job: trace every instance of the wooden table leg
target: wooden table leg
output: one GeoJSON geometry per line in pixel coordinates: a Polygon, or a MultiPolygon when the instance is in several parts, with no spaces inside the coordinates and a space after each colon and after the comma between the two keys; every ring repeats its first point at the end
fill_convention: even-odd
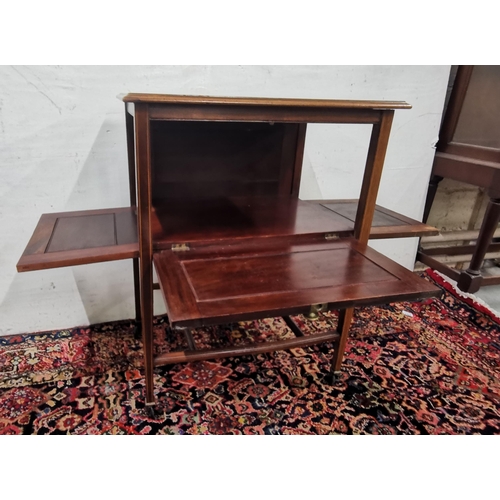
{"type": "Polygon", "coordinates": [[[354,308],[347,308],[347,309],[339,311],[339,315],[337,331],[340,335],[339,339],[336,345],[332,361],[332,381],[335,381],[339,374],[342,363],[350,328],[352,321],[354,310],[354,308]]]}
{"type": "Polygon", "coordinates": [[[457,285],[460,290],[470,293],[474,293],[480,289],[483,279],[480,270],[485,256],[499,222],[500,218],[500,198],[491,198],[488,205],[482,224],[471,262],[467,270],[461,273],[457,285]]]}
{"type": "Polygon", "coordinates": [[[135,313],[136,317],[135,319],[136,323],[136,327],[135,334],[136,338],[141,338],[142,326],[141,304],[140,295],[141,297],[140,285],[139,260],[138,258],[134,258],[133,261],[134,292],[135,300],[135,313]]]}
{"type": "MultiPolygon", "coordinates": [[[[130,202],[132,207],[137,207],[137,192],[136,177],[135,154],[135,146],[134,121],[132,115],[128,112],[125,104],[125,117],[126,133],[129,175],[129,186],[130,202]]],[[[135,300],[135,305],[136,327],[135,334],[137,338],[140,338],[141,332],[141,320],[140,283],[139,262],[139,258],[133,258],[133,265],[134,290],[135,300]]]]}
{"type": "Polygon", "coordinates": [[[144,357],[144,362],[146,389],[146,405],[155,405],[154,386],[153,331],[153,305],[152,274],[152,266],[151,262],[143,261],[141,265],[141,309],[142,321],[141,325],[144,357]]]}
{"type": "Polygon", "coordinates": [[[155,405],[154,386],[153,330],[153,275],[151,221],[151,166],[150,143],[150,126],[148,105],[135,104],[135,150],[138,175],[137,179],[138,205],[138,229],[140,258],[139,259],[140,287],[140,308],[141,312],[146,392],[146,405],[151,406],[155,405]]]}
{"type": "Polygon", "coordinates": [[[425,223],[427,222],[438,187],[439,183],[443,180],[443,177],[435,175],[432,176],[429,182],[428,190],[425,205],[423,217],[423,222],[425,223]]]}

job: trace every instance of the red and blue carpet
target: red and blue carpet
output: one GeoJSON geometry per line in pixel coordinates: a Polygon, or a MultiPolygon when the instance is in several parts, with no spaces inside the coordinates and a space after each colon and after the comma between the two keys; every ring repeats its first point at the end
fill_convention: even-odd
{"type": "MultiPolygon", "coordinates": [[[[34,335],[23,335],[0,338],[0,434],[496,434],[500,433],[500,322],[497,316],[473,300],[462,297],[436,273],[428,271],[425,277],[436,282],[444,291],[441,299],[357,309],[343,365],[341,379],[331,385],[324,380],[329,371],[332,346],[328,344],[261,355],[156,368],[157,414],[153,419],[145,412],[141,343],[134,338],[134,323],[126,321],[34,335]]],[[[279,339],[291,334],[281,318],[197,330],[197,342],[213,345],[279,339]]],[[[182,338],[169,329],[162,317],[155,320],[156,348],[159,352],[184,346],[182,338]]],[[[337,320],[336,313],[327,313],[317,323],[295,318],[306,333],[334,327],[337,320]]]]}

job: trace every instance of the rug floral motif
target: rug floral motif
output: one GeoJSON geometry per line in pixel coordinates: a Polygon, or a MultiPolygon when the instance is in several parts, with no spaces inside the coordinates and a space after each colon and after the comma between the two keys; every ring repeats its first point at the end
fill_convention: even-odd
{"type": "MultiPolygon", "coordinates": [[[[500,320],[496,315],[472,299],[463,297],[437,273],[428,270],[424,277],[436,283],[443,290],[442,297],[422,301],[356,309],[340,377],[332,384],[328,378],[333,349],[330,343],[267,354],[168,366],[155,369],[156,414],[152,418],[145,410],[141,344],[133,321],[124,321],[33,335],[21,335],[0,338],[0,434],[389,434],[500,434],[500,320]]],[[[195,340],[200,347],[271,341],[293,335],[280,317],[200,329],[195,332],[195,340]]],[[[185,348],[184,338],[169,328],[166,318],[157,317],[154,324],[156,353],[185,348]]],[[[306,334],[337,327],[337,313],[329,312],[313,323],[300,315],[294,318],[306,334]]]]}

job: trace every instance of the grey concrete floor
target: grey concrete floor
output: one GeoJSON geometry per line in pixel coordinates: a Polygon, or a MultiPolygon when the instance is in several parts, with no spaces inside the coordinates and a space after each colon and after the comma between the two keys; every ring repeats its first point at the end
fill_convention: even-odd
{"type": "MultiPolygon", "coordinates": [[[[500,314],[500,285],[493,286],[487,286],[483,287],[473,295],[487,304],[491,309],[500,314]]],[[[485,276],[500,276],[500,260],[495,263],[494,261],[486,261],[480,272],[485,276]]],[[[427,267],[417,263],[416,270],[422,270],[427,267]]],[[[449,278],[445,278],[456,284],[457,283],[449,278]]]]}
{"type": "Polygon", "coordinates": [[[500,285],[496,285],[494,286],[484,287],[478,291],[475,295],[487,303],[489,307],[495,311],[500,314],[500,285]]]}
{"type": "MultiPolygon", "coordinates": [[[[500,285],[490,286],[482,287],[479,291],[474,294],[488,304],[488,306],[500,314],[500,285]]],[[[488,276],[500,276],[500,267],[492,262],[487,261],[484,266],[482,270],[483,275],[488,276]]]]}

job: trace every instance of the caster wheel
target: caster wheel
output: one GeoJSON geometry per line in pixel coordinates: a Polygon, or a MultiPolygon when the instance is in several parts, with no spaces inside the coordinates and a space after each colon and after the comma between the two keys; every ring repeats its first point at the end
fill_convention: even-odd
{"type": "Polygon", "coordinates": [[[153,405],[147,405],[145,408],[147,414],[149,418],[156,418],[155,406],[153,405]]]}
{"type": "Polygon", "coordinates": [[[325,376],[325,382],[330,385],[334,385],[335,384],[341,380],[341,372],[330,372],[329,374],[325,376]]]}

